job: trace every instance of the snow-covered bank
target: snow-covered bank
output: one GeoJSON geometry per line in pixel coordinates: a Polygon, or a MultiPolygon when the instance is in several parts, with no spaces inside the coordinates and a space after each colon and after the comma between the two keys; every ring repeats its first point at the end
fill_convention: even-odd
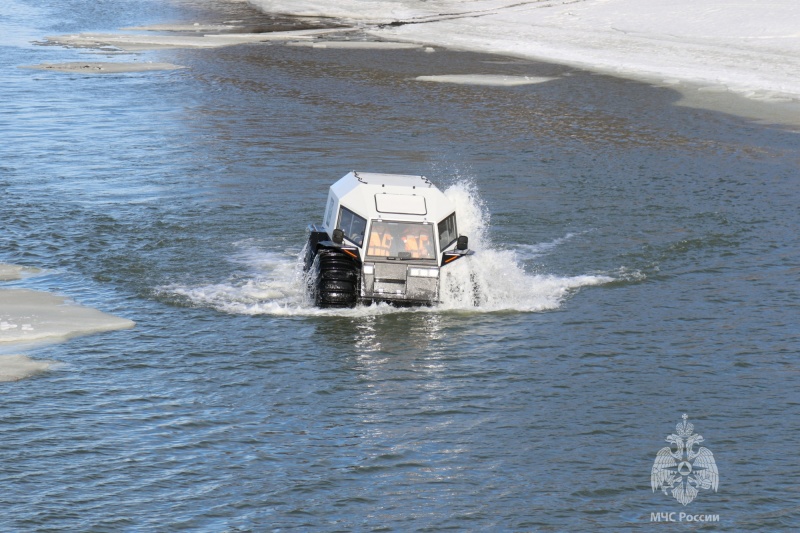
{"type": "Polygon", "coordinates": [[[519,1],[513,0],[248,0],[254,5],[267,12],[302,16],[333,17],[361,26],[371,34],[384,39],[405,40],[446,47],[540,59],[658,83],[689,83],[707,90],[728,91],[756,99],[775,100],[800,98],[800,6],[797,0],[775,0],[764,3],[723,0],[675,0],[661,3],[630,0],[519,1]]]}

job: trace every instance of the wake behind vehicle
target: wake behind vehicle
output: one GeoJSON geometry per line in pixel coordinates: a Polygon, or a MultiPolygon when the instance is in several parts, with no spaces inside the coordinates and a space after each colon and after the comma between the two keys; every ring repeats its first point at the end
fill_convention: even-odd
{"type": "Polygon", "coordinates": [[[322,225],[310,224],[304,266],[310,296],[318,307],[352,307],[360,303],[386,302],[396,305],[431,305],[439,302],[440,270],[456,260],[470,254],[467,237],[458,235],[455,207],[443,193],[424,176],[353,172],[344,176],[330,187],[322,225]]]}

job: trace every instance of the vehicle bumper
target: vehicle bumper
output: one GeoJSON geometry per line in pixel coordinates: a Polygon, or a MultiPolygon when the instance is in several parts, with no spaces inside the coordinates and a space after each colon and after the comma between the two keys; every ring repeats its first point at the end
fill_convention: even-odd
{"type": "Polygon", "coordinates": [[[412,264],[396,261],[364,263],[361,279],[361,299],[364,303],[379,302],[385,302],[397,305],[430,305],[438,302],[439,290],[439,268],[431,265],[412,264]]]}

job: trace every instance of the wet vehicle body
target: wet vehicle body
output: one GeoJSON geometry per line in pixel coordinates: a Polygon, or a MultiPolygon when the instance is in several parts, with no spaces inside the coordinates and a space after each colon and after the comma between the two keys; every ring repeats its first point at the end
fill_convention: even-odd
{"type": "Polygon", "coordinates": [[[455,206],[435,185],[423,176],[353,172],[344,176],[330,187],[323,223],[310,225],[305,254],[305,268],[309,294],[319,307],[351,307],[361,303],[385,302],[397,305],[430,305],[439,302],[440,270],[459,258],[472,254],[468,247],[468,238],[458,234],[455,206]]]}

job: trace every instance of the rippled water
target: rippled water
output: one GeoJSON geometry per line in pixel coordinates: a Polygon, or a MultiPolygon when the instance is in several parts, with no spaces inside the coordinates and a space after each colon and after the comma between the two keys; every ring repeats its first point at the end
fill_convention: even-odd
{"type": "MultiPolygon", "coordinates": [[[[43,61],[106,60],[105,54],[29,44],[45,35],[215,16],[208,3],[12,1],[0,19],[0,132],[0,261],[43,268],[43,274],[2,285],[48,290],[137,322],[136,328],[43,346],[1,348],[55,365],[30,379],[0,384],[0,530],[55,530],[513,530],[542,531],[639,529],[656,511],[719,515],[718,530],[792,530],[798,525],[798,332],[798,135],[713,112],[674,107],[680,95],[668,90],[545,64],[446,51],[318,49],[272,45],[154,52],[111,58],[168,61],[190,67],[180,71],[96,76],[16,69],[43,61]],[[457,200],[479,254],[453,265],[451,298],[440,308],[399,311],[383,307],[341,312],[316,311],[303,303],[295,273],[307,223],[320,221],[328,185],[351,169],[426,174],[457,200]],[[720,472],[719,492],[703,491],[686,508],[649,486],[653,461],[684,412],[713,452],[720,472]],[[461,74],[505,75],[555,79],[515,88],[422,82],[416,77],[461,74]],[[471,273],[480,279],[479,307],[459,297],[458,281],[471,273]]],[[[226,8],[219,19],[255,16],[240,6],[226,8]]]]}

